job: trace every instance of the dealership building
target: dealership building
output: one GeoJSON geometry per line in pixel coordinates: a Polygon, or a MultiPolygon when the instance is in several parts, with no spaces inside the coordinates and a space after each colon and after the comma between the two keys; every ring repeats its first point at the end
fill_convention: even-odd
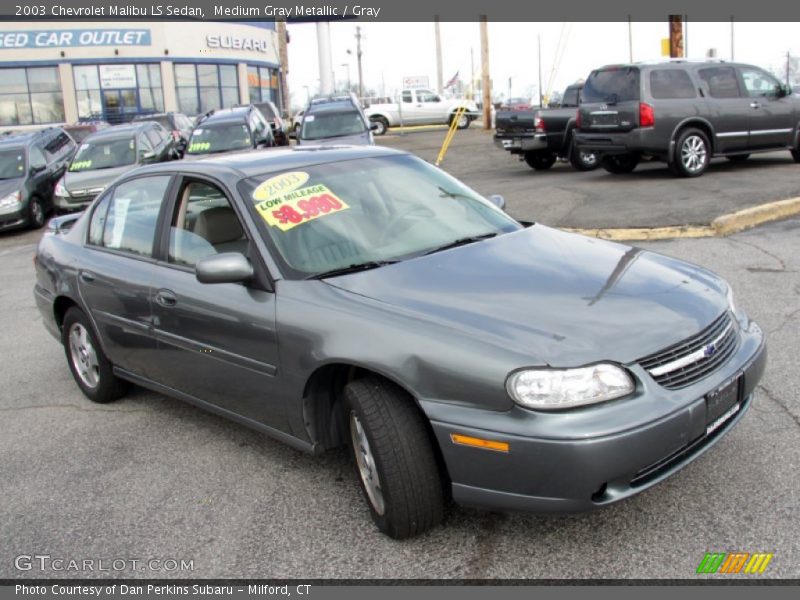
{"type": "Polygon", "coordinates": [[[117,22],[71,22],[62,28],[60,23],[6,22],[0,25],[0,130],[18,129],[83,120],[100,119],[115,123],[130,120],[134,115],[176,110],[190,116],[237,104],[271,100],[281,108],[279,48],[275,22],[117,22]]]}

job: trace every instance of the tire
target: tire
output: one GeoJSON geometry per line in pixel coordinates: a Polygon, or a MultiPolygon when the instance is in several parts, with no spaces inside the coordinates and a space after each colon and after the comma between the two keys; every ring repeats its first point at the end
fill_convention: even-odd
{"type": "Polygon", "coordinates": [[[380,531],[395,539],[405,539],[422,533],[440,524],[444,515],[445,498],[442,479],[436,460],[435,449],[427,428],[425,417],[407,394],[393,383],[371,376],[351,382],[344,389],[347,426],[359,481],[373,520],[380,531]]]}
{"type": "Polygon", "coordinates": [[[570,143],[569,161],[573,168],[579,171],[590,171],[599,167],[600,162],[596,154],[591,152],[581,151],[574,143],[570,143]]]}
{"type": "Polygon", "coordinates": [[[750,154],[748,153],[746,154],[740,154],[728,156],[726,157],[729,161],[734,162],[741,162],[745,161],[749,158],[750,154]]]}
{"type": "Polygon", "coordinates": [[[76,307],[71,307],[66,313],[62,328],[62,341],[70,370],[81,391],[92,401],[98,403],[107,403],[117,399],[122,396],[125,390],[125,384],[113,374],[112,365],[104,355],[85,313],[76,307]]]}
{"type": "Polygon", "coordinates": [[[374,135],[383,136],[388,130],[389,124],[386,118],[382,117],[377,117],[371,120],[371,122],[377,125],[377,128],[373,131],[374,135]]]}
{"type": "MultiPolygon", "coordinates": [[[[470,116],[465,112],[459,119],[457,125],[457,129],[465,129],[469,127],[471,122],[470,116]]],[[[456,113],[453,113],[450,118],[450,125],[452,122],[455,119],[456,113]]]]}
{"type": "Polygon", "coordinates": [[[791,154],[795,162],[800,163],[800,149],[795,149],[797,150],[791,150],[791,154]]]}
{"type": "Polygon", "coordinates": [[[556,155],[546,152],[526,152],[524,155],[525,162],[532,168],[538,171],[546,170],[552,167],[556,160],[556,155]]]}
{"type": "Polygon", "coordinates": [[[628,154],[609,155],[601,157],[600,164],[607,172],[614,174],[625,174],[630,173],[635,169],[641,158],[636,154],[630,153],[628,154]]]}
{"type": "Polygon", "coordinates": [[[680,177],[696,177],[702,175],[707,169],[711,155],[711,148],[706,134],[699,129],[687,128],[680,132],[677,139],[670,167],[674,174],[680,177]]]}
{"type": "Polygon", "coordinates": [[[32,196],[29,200],[28,207],[28,224],[31,229],[39,229],[45,224],[45,209],[42,200],[36,196],[32,196]]]}

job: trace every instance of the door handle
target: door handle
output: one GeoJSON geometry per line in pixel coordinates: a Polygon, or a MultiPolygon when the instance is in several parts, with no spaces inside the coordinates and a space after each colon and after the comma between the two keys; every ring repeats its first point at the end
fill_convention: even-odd
{"type": "Polygon", "coordinates": [[[87,283],[95,282],[95,278],[94,274],[88,271],[80,271],[80,272],[79,276],[81,280],[87,283]]]}
{"type": "Polygon", "coordinates": [[[760,103],[754,101],[750,103],[750,107],[754,109],[757,109],[761,107],[760,103]]]}
{"type": "Polygon", "coordinates": [[[173,291],[162,289],[157,292],[155,296],[156,302],[165,307],[171,307],[177,305],[177,298],[173,291]]]}

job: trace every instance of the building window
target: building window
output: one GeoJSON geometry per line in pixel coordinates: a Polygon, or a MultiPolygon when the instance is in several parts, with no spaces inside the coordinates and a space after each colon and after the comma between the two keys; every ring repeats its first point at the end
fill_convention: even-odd
{"type": "Polygon", "coordinates": [[[140,108],[142,113],[153,112],[164,112],[164,107],[160,64],[139,64],[136,66],[137,82],[137,87],[139,95],[139,102],[140,108]]]}
{"type": "Polygon", "coordinates": [[[133,65],[104,65],[74,66],[73,70],[79,119],[104,119],[115,123],[123,121],[141,113],[164,112],[164,106],[160,66],[157,62],[133,65]]]}
{"type": "Polygon", "coordinates": [[[24,125],[64,122],[64,106],[58,67],[27,68],[0,69],[0,125],[24,125]]]}
{"type": "Polygon", "coordinates": [[[248,85],[250,96],[250,102],[256,104],[262,102],[270,101],[274,102],[279,109],[281,108],[278,71],[277,69],[252,65],[248,65],[248,85]]]}
{"type": "Polygon", "coordinates": [[[179,111],[189,115],[195,115],[222,108],[229,108],[239,103],[238,75],[236,65],[194,64],[175,64],[174,69],[177,98],[179,111]]]}

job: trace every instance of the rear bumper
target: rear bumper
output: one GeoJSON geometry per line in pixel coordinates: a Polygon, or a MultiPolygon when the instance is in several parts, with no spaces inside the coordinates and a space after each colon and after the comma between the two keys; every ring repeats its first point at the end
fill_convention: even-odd
{"type": "MultiPolygon", "coordinates": [[[[668,404],[679,409],[632,428],[618,422],[615,433],[591,438],[576,430],[570,436],[528,437],[517,433],[526,428],[524,421],[529,420],[533,429],[540,416],[531,411],[513,410],[508,413],[509,429],[515,430],[514,435],[481,427],[480,421],[470,426],[431,421],[451,479],[454,500],[462,504],[494,509],[548,513],[567,513],[591,510],[616,502],[645,490],[672,475],[709,449],[738,423],[751,405],[755,388],[763,373],[766,362],[766,347],[763,334],[756,324],[751,324],[751,329],[743,332],[738,350],[726,364],[706,380],[683,390],[671,391],[661,389],[656,405],[668,404]],[[741,374],[738,409],[717,428],[707,433],[706,395],[724,381],[741,374]],[[451,433],[506,442],[510,445],[507,453],[456,445],[451,440],[451,433]]],[[[653,398],[640,397],[630,401],[646,403],[653,398]]],[[[640,371],[635,373],[638,378],[648,377],[640,371]]],[[[644,388],[658,387],[653,381],[644,388]]]]}
{"type": "Polygon", "coordinates": [[[600,156],[605,155],[625,154],[634,152],[652,154],[658,156],[666,156],[669,151],[669,139],[660,140],[654,128],[638,128],[627,132],[611,133],[589,133],[580,131],[575,133],[575,142],[580,151],[588,151],[600,156]]]}
{"type": "Polygon", "coordinates": [[[513,154],[517,154],[525,152],[546,150],[548,148],[547,133],[538,133],[536,134],[529,134],[516,136],[512,134],[494,135],[494,142],[496,146],[513,154]]]}

